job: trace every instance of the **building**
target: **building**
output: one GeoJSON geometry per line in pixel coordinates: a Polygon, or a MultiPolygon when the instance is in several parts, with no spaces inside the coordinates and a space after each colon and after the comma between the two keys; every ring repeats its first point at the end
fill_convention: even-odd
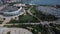
{"type": "Polygon", "coordinates": [[[22,28],[6,28],[2,27],[4,28],[0,28],[0,34],[8,34],[6,33],[13,34],[33,34],[33,33],[26,29],[22,28]]]}
{"type": "Polygon", "coordinates": [[[0,11],[0,15],[4,17],[10,17],[19,15],[23,13],[22,8],[23,7],[17,7],[9,6],[11,7],[6,7],[0,11]]]}

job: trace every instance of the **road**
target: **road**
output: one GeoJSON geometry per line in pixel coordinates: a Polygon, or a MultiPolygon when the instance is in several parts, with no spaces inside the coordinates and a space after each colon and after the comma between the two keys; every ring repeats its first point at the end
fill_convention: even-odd
{"type": "MultiPolygon", "coordinates": [[[[53,23],[60,24],[60,23],[57,23],[53,21],[54,22],[50,21],[52,22],[43,21],[45,22],[33,23],[16,23],[12,24],[14,23],[6,24],[3,25],[38,25],[42,23],[43,25],[53,23]]],[[[0,25],[1,25],[1,24],[0,23],[0,25]]]]}

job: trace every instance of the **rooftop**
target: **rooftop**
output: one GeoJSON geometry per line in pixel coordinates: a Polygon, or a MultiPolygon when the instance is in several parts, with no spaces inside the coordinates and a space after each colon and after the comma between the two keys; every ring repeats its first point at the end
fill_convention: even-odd
{"type": "Polygon", "coordinates": [[[5,12],[11,12],[15,11],[19,9],[18,7],[10,6],[4,8],[0,11],[5,12]]]}
{"type": "Polygon", "coordinates": [[[9,32],[12,34],[33,34],[33,33],[26,29],[22,28],[0,28],[0,34],[3,34],[1,33],[6,34],[9,32]]]}
{"type": "Polygon", "coordinates": [[[0,15],[2,15],[6,17],[14,16],[19,15],[20,15],[21,12],[22,14],[22,7],[16,6],[6,6],[8,7],[4,7],[4,8],[0,10],[0,15]]]}

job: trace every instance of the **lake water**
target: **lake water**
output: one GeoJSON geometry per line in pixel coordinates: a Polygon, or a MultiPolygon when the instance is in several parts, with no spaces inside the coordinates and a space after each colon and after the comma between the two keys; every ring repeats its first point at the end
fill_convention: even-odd
{"type": "MultiPolygon", "coordinates": [[[[47,5],[56,5],[56,4],[60,5],[60,0],[16,0],[16,2],[21,2],[27,4],[31,4],[40,5],[38,4],[47,5]]],[[[0,3],[3,3],[2,0],[0,0],[0,3]]],[[[6,2],[6,1],[7,0],[3,1],[6,2]]]]}
{"type": "Polygon", "coordinates": [[[56,4],[60,5],[60,0],[28,0],[25,2],[23,3],[30,4],[37,4],[48,5],[56,5],[56,4]]]}

